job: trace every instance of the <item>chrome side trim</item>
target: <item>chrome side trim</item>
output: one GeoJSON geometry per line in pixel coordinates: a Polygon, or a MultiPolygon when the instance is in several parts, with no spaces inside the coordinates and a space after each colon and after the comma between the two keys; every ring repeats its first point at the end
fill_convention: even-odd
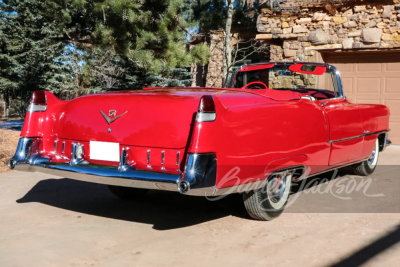
{"type": "Polygon", "coordinates": [[[321,174],[336,170],[336,169],[340,169],[346,167],[359,163],[366,161],[369,158],[364,158],[366,159],[363,159],[359,161],[354,162],[339,166],[335,166],[331,168],[324,171],[320,172],[307,176],[306,175],[303,179],[299,180],[297,181],[299,181],[310,178],[316,176],[320,175],[321,174]]]}
{"type": "Polygon", "coordinates": [[[65,141],[63,141],[62,146],[62,154],[66,153],[65,152],[65,141]]]}
{"type": "Polygon", "coordinates": [[[370,136],[377,135],[389,132],[389,130],[384,130],[386,131],[382,131],[371,133],[366,133],[362,135],[347,138],[336,140],[330,141],[327,143],[335,143],[345,141],[351,140],[359,138],[366,137],[370,136]]]}
{"type": "Polygon", "coordinates": [[[390,132],[390,130],[383,130],[385,131],[381,131],[372,133],[365,134],[366,138],[367,136],[378,135],[376,134],[380,135],[381,134],[390,132]]]}
{"type": "Polygon", "coordinates": [[[57,148],[58,140],[55,140],[54,143],[54,153],[57,153],[57,148]]]}
{"type": "Polygon", "coordinates": [[[177,152],[176,165],[179,166],[180,160],[180,152],[179,151],[177,152]]]}
{"type": "Polygon", "coordinates": [[[147,150],[147,164],[150,164],[150,160],[151,154],[150,155],[151,151],[149,150],[147,150]]]}
{"type": "Polygon", "coordinates": [[[164,165],[165,159],[165,151],[162,151],[161,154],[161,164],[164,165]]]}

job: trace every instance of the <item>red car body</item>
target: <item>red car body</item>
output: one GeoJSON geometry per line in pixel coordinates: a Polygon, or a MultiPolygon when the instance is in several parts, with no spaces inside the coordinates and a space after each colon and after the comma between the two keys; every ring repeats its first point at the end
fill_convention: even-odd
{"type": "MultiPolygon", "coordinates": [[[[38,103],[46,106],[44,111],[35,112],[28,110],[16,155],[10,162],[10,168],[26,171],[38,171],[76,179],[113,185],[176,191],[192,195],[218,195],[244,191],[243,187],[255,189],[262,187],[256,183],[266,179],[270,173],[292,169],[294,181],[343,166],[368,160],[378,138],[381,151],[386,147],[390,110],[384,105],[358,104],[349,103],[343,95],[340,77],[332,65],[316,64],[315,75],[323,68],[331,68],[336,74],[339,96],[323,99],[313,99],[307,92],[292,90],[283,91],[268,89],[224,88],[148,88],[138,91],[114,92],[85,96],[69,101],[62,101],[49,92],[45,92],[45,103],[38,103]],[[93,141],[118,144],[120,161],[109,161],[92,158],[91,145],[93,141]],[[198,118],[203,113],[205,120],[198,118]]],[[[238,73],[276,66],[283,63],[270,63],[240,68],[238,73]]],[[[291,70],[301,71],[302,64],[290,63],[291,70]]]]}

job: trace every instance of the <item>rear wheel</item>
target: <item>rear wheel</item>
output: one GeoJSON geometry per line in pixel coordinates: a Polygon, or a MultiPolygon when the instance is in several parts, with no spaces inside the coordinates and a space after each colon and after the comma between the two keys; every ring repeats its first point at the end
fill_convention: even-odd
{"type": "Polygon", "coordinates": [[[367,176],[371,174],[375,171],[378,161],[379,155],[379,139],[377,139],[373,150],[370,156],[367,160],[357,164],[353,166],[353,170],[356,175],[365,176],[367,176]]]}
{"type": "Polygon", "coordinates": [[[139,199],[144,197],[148,191],[147,189],[142,189],[127,187],[123,187],[119,186],[109,185],[109,190],[116,196],[123,200],[134,200],[139,199]]]}
{"type": "Polygon", "coordinates": [[[266,185],[262,188],[258,190],[243,193],[243,198],[246,210],[251,217],[255,219],[260,220],[267,221],[275,219],[281,215],[287,203],[289,198],[291,185],[292,181],[292,174],[288,172],[282,172],[270,176],[267,181],[266,185]]]}

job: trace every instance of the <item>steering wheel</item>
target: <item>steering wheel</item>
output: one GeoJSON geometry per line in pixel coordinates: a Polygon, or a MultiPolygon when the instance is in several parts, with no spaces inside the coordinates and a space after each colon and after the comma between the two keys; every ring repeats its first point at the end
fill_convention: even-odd
{"type": "Polygon", "coordinates": [[[248,87],[253,85],[257,85],[258,83],[258,86],[254,86],[259,88],[249,88],[252,89],[269,89],[268,87],[265,83],[258,81],[254,81],[256,82],[252,82],[247,84],[243,87],[241,88],[244,89],[249,89],[248,87]],[[260,86],[260,85],[264,87],[263,88],[261,87],[260,86]]]}

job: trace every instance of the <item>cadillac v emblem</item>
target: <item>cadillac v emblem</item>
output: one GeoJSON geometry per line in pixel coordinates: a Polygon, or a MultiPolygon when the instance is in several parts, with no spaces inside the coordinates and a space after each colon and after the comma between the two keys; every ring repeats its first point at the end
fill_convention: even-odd
{"type": "Polygon", "coordinates": [[[109,110],[109,117],[115,117],[116,115],[116,110],[109,110]]]}
{"type": "Polygon", "coordinates": [[[100,109],[100,112],[104,118],[107,122],[109,124],[110,124],[115,121],[123,115],[127,113],[127,111],[115,117],[114,117],[115,115],[116,115],[116,111],[115,110],[111,110],[109,111],[109,115],[110,117],[109,117],[102,111],[100,109]],[[110,118],[111,116],[115,118],[110,118]]]}

